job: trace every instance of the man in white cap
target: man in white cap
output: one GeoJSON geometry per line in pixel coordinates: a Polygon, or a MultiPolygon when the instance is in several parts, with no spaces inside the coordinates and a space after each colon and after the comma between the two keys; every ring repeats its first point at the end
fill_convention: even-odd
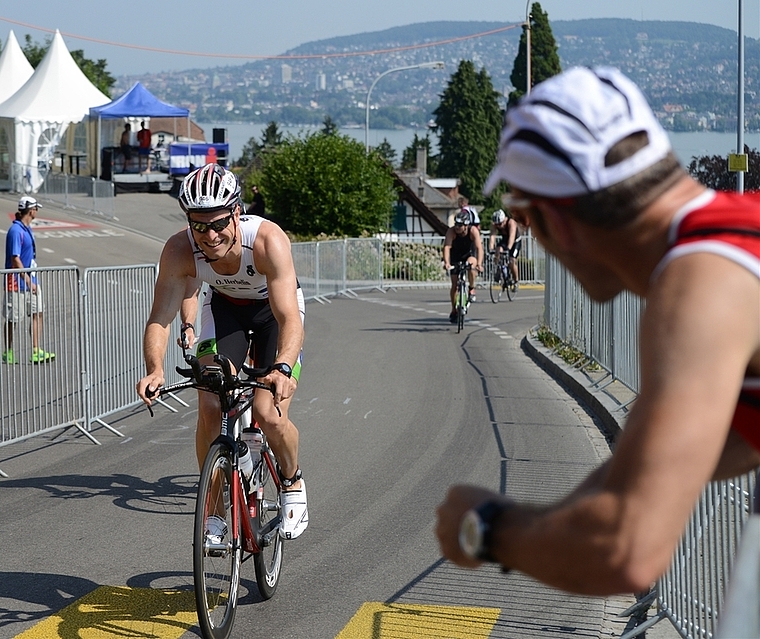
{"type": "Polygon", "coordinates": [[[511,188],[504,205],[572,272],[595,301],[607,301],[626,288],[647,300],[641,323],[641,391],[610,459],[597,469],[568,496],[551,506],[518,503],[506,496],[471,486],[454,486],[438,509],[437,533],[444,556],[468,568],[488,560],[525,573],[553,586],[578,593],[598,595],[646,590],[666,569],[692,510],[708,480],[735,476],[760,465],[760,194],[716,193],[692,180],[679,165],[666,136],[638,88],[615,68],[575,68],[543,82],[507,113],[497,163],[485,187],[490,192],[503,180],[511,188]]]}
{"type": "MultiPolygon", "coordinates": [[[[23,316],[31,314],[31,327],[32,349],[30,361],[35,364],[49,362],[55,358],[55,354],[45,351],[39,347],[39,340],[42,329],[42,296],[35,271],[18,273],[9,273],[6,277],[6,300],[3,309],[3,314],[6,319],[5,346],[2,356],[2,361],[7,364],[15,364],[19,361],[13,351],[13,328],[23,316]]],[[[31,223],[35,218],[38,210],[41,206],[33,196],[23,196],[19,201],[15,219],[7,233],[5,269],[28,269],[36,267],[36,248],[31,223]]]]}

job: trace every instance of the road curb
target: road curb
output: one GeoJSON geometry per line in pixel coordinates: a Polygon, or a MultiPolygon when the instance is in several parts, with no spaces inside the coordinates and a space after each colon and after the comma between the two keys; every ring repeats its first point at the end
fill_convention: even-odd
{"type": "Polygon", "coordinates": [[[601,422],[608,436],[614,441],[622,430],[628,411],[626,403],[635,397],[633,392],[619,384],[617,389],[609,390],[610,386],[599,386],[598,380],[571,366],[542,344],[535,336],[536,326],[521,341],[522,350],[578,400],[582,401],[601,422]]]}

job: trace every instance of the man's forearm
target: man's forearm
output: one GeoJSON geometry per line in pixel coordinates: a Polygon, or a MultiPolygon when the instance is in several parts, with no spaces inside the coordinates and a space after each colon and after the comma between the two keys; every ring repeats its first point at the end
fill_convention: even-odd
{"type": "Polygon", "coordinates": [[[163,365],[168,343],[169,327],[164,327],[155,323],[148,323],[144,334],[143,345],[143,351],[147,374],[163,373],[163,365]]]}
{"type": "Polygon", "coordinates": [[[279,362],[284,362],[290,365],[294,365],[298,358],[302,347],[304,334],[302,324],[299,318],[284,322],[279,331],[278,342],[278,347],[276,359],[279,362]]]}

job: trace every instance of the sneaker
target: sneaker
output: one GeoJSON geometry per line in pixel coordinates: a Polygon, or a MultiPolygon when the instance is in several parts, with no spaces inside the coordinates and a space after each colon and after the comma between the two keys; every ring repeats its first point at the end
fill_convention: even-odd
{"type": "Polygon", "coordinates": [[[472,303],[476,301],[476,290],[473,288],[469,290],[468,301],[468,303],[472,303]]]}
{"type": "Polygon", "coordinates": [[[299,490],[283,491],[281,494],[282,512],[282,519],[279,531],[280,536],[285,539],[294,539],[301,535],[307,527],[309,522],[305,484],[303,478],[301,480],[301,487],[299,490]]]}
{"type": "Polygon", "coordinates": [[[217,515],[212,515],[207,517],[205,527],[205,532],[207,540],[210,544],[219,544],[223,543],[224,538],[228,531],[226,521],[217,515]]]}
{"type": "Polygon", "coordinates": [[[451,324],[455,324],[456,323],[458,318],[458,314],[457,311],[452,311],[449,316],[449,320],[451,324]]]}
{"type": "Polygon", "coordinates": [[[517,292],[519,289],[519,283],[515,282],[512,288],[513,292],[517,292]]]}
{"type": "Polygon", "coordinates": [[[35,348],[31,356],[30,361],[34,364],[49,362],[55,359],[55,353],[46,352],[42,349],[38,348],[35,348]]]}
{"type": "Polygon", "coordinates": [[[16,364],[17,360],[15,359],[13,349],[8,349],[2,353],[2,362],[8,364],[16,364]]]}

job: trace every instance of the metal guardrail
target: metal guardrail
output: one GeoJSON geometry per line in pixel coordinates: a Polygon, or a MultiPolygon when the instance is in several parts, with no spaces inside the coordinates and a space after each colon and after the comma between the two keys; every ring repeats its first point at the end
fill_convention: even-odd
{"type": "MultiPolygon", "coordinates": [[[[757,499],[756,475],[750,474],[727,481],[710,483],[705,489],[688,523],[669,570],[657,583],[655,591],[658,612],[656,616],[620,638],[631,639],[666,617],[684,639],[714,637],[724,598],[725,590],[743,528],[757,499]]],[[[645,302],[633,294],[625,293],[604,304],[593,302],[572,275],[563,268],[555,258],[549,257],[547,261],[545,320],[548,329],[564,342],[571,345],[607,371],[607,380],[619,380],[636,394],[640,384],[638,347],[639,319],[645,302]]],[[[747,541],[756,563],[760,562],[760,545],[750,537],[747,541]]],[[[760,572],[754,572],[755,611],[760,587],[760,572]]],[[[726,638],[742,636],[760,637],[756,624],[752,635],[722,635],[726,638]]],[[[733,620],[727,622],[727,627],[734,628],[733,620]]],[[[637,612],[636,606],[627,612],[637,612]]],[[[643,605],[650,606],[648,599],[643,605]]]]}
{"type": "Polygon", "coordinates": [[[56,202],[62,204],[65,208],[81,210],[86,213],[105,217],[109,219],[115,219],[115,191],[113,182],[101,180],[94,177],[50,172],[46,177],[36,194],[38,198],[56,202]]]}
{"type": "MultiPolygon", "coordinates": [[[[143,372],[142,335],[152,303],[157,264],[133,266],[90,268],[80,272],[76,266],[36,269],[44,303],[41,347],[57,354],[52,363],[32,365],[29,360],[31,353],[30,317],[23,317],[15,327],[12,346],[21,364],[0,366],[0,446],[58,429],[75,427],[97,444],[92,429],[102,426],[120,435],[106,420],[109,416],[140,403],[133,386],[143,372]]],[[[323,301],[334,295],[353,295],[355,290],[389,287],[444,284],[448,281],[442,268],[441,239],[383,241],[377,237],[293,244],[292,255],[305,298],[323,301]]],[[[165,366],[167,384],[176,381],[174,367],[182,363],[179,349],[168,348],[165,366]]],[[[178,335],[178,321],[174,321],[170,338],[172,344],[178,335]]],[[[0,274],[3,278],[12,271],[2,269],[0,274]]]]}
{"type": "Polygon", "coordinates": [[[755,514],[746,522],[726,597],[723,617],[719,624],[716,639],[757,639],[760,635],[760,515],[755,514]]]}
{"type": "Polygon", "coordinates": [[[11,167],[11,190],[20,193],[34,193],[39,200],[62,204],[65,208],[81,210],[88,214],[101,216],[115,220],[115,190],[113,181],[105,181],[94,177],[51,171],[46,166],[36,167],[14,163],[11,167]]]}
{"type": "MultiPolygon", "coordinates": [[[[41,347],[57,353],[53,363],[34,365],[29,360],[31,353],[30,318],[25,317],[15,326],[13,343],[20,365],[0,365],[0,447],[56,429],[76,427],[96,443],[92,426],[118,431],[106,422],[107,416],[140,403],[133,388],[143,369],[141,346],[143,329],[150,309],[157,265],[86,269],[81,275],[77,267],[36,268],[45,303],[41,347]]],[[[752,502],[757,499],[754,475],[708,485],[693,515],[667,574],[657,584],[658,619],[668,618],[683,637],[713,638],[734,554],[752,502]]],[[[293,244],[293,257],[306,298],[323,301],[330,295],[347,294],[359,289],[438,284],[447,282],[441,266],[440,243],[364,239],[293,244]]],[[[605,306],[592,303],[570,276],[549,259],[546,274],[546,320],[550,330],[602,364],[612,375],[638,391],[637,338],[641,301],[634,296],[622,296],[605,306]]],[[[527,244],[522,248],[530,258],[533,279],[542,271],[544,259],[540,247],[527,244]]],[[[182,362],[179,349],[168,348],[165,366],[167,382],[174,381],[174,366],[182,362]]],[[[748,552],[758,559],[758,547],[748,537],[748,552]]],[[[178,321],[173,322],[170,344],[178,337],[178,321]]],[[[645,629],[642,625],[625,638],[638,635],[645,629]]]]}

